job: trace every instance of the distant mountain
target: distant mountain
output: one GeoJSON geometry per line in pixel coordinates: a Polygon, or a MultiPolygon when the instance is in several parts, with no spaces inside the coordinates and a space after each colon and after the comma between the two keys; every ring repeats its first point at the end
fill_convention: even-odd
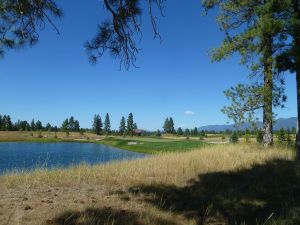
{"type": "MultiPolygon", "coordinates": [[[[247,123],[245,123],[237,127],[237,126],[233,124],[227,125],[210,125],[199,127],[199,130],[214,131],[221,132],[219,131],[234,130],[242,130],[251,129],[251,124],[247,123]]],[[[287,129],[292,129],[296,127],[297,125],[297,119],[296,117],[292,117],[290,118],[280,118],[275,121],[274,126],[274,130],[278,130],[282,128],[287,129]]],[[[264,127],[262,122],[258,122],[257,125],[260,128],[264,127]]]]}

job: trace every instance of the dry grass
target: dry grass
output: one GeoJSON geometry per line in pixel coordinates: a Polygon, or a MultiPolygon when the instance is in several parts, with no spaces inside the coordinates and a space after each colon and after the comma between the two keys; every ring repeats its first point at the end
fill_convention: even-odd
{"type": "MultiPolygon", "coordinates": [[[[226,213],[215,212],[210,215],[210,202],[215,203],[213,198],[207,199],[202,188],[206,185],[198,186],[201,179],[210,174],[221,174],[225,182],[227,174],[248,171],[271,162],[279,161],[291,163],[294,157],[293,151],[278,149],[263,150],[254,145],[223,145],[221,146],[209,146],[204,149],[181,153],[175,153],[155,156],[140,160],[102,165],[92,167],[84,165],[63,170],[56,170],[50,171],[40,170],[30,173],[5,175],[0,177],[0,224],[25,224],[75,224],[79,225],[96,224],[177,224],[230,224],[226,213]],[[181,203],[180,195],[185,196],[185,200],[189,199],[189,203],[181,203]],[[199,201],[206,202],[195,208],[193,204],[199,201]]],[[[255,200],[257,205],[262,204],[259,200],[255,200]]],[[[243,204],[250,200],[245,197],[243,204]]],[[[218,191],[215,195],[222,192],[218,191]]]]}
{"type": "Polygon", "coordinates": [[[87,133],[81,134],[78,132],[69,132],[69,135],[66,134],[66,132],[55,132],[41,131],[43,132],[35,131],[0,131],[0,142],[15,141],[35,141],[39,140],[42,141],[46,141],[48,140],[53,141],[58,140],[56,141],[63,140],[78,140],[76,139],[83,140],[99,140],[104,138],[104,136],[100,136],[92,133],[87,133]],[[39,135],[43,135],[40,139],[39,135]]]}
{"type": "Polygon", "coordinates": [[[200,174],[204,174],[212,172],[236,170],[244,168],[248,168],[256,164],[260,164],[273,159],[293,159],[293,151],[287,151],[280,149],[275,149],[268,150],[258,149],[254,146],[246,145],[227,145],[225,146],[216,146],[208,147],[202,150],[197,150],[186,153],[167,154],[133,161],[113,163],[96,166],[81,165],[68,169],[62,169],[50,171],[44,170],[37,170],[31,173],[13,174],[0,177],[0,181],[2,188],[19,188],[23,186],[28,186],[36,188],[47,186],[59,186],[61,187],[79,185],[84,183],[89,185],[98,184],[113,185],[117,184],[127,186],[139,184],[144,184],[161,183],[169,185],[184,185],[188,180],[193,178],[200,174]]]}

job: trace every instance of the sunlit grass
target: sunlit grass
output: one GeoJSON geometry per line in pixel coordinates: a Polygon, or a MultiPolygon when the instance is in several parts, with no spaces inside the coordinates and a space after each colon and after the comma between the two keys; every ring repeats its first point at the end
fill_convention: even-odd
{"type": "Polygon", "coordinates": [[[117,162],[94,166],[82,165],[75,166],[67,169],[56,169],[49,171],[46,169],[38,169],[29,173],[14,173],[0,177],[0,184],[7,188],[19,187],[23,185],[28,185],[36,187],[47,185],[57,185],[61,186],[76,185],[83,183],[92,184],[103,184],[107,185],[112,184],[119,183],[123,185],[130,185],[140,183],[150,183],[179,184],[183,184],[188,180],[199,174],[204,174],[213,171],[224,171],[237,170],[243,168],[248,168],[258,163],[263,163],[270,160],[279,159],[292,160],[294,157],[294,152],[290,150],[284,150],[275,148],[267,150],[263,149],[259,149],[253,145],[226,145],[218,146],[208,146],[200,150],[196,150],[189,152],[165,154],[154,156],[144,159],[131,161],[117,162]]]}

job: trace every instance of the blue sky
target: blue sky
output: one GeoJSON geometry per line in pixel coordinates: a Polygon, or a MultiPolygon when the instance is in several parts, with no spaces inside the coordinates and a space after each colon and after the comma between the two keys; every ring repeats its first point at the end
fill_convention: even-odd
{"type": "MultiPolygon", "coordinates": [[[[211,63],[207,52],[212,48],[219,45],[223,37],[216,26],[213,13],[206,17],[201,17],[201,10],[200,1],[189,1],[188,4],[181,0],[168,1],[165,10],[165,18],[160,18],[158,22],[160,32],[163,38],[162,44],[159,40],[153,40],[153,35],[148,17],[143,17],[143,40],[139,44],[143,48],[138,57],[138,69],[119,70],[119,63],[108,55],[101,59],[95,67],[88,62],[83,46],[84,42],[91,39],[96,32],[97,24],[108,16],[99,0],[78,1],[64,0],[58,2],[65,14],[62,20],[56,23],[61,33],[57,35],[53,29],[49,27],[40,33],[40,42],[32,48],[27,48],[17,52],[9,51],[0,62],[0,77],[1,81],[0,96],[0,114],[10,114],[14,120],[21,119],[31,120],[33,118],[39,119],[44,123],[49,122],[54,125],[60,125],[65,118],[72,115],[80,121],[82,127],[90,127],[94,113],[104,116],[106,112],[110,113],[113,129],[118,127],[121,116],[127,116],[129,112],[133,112],[135,120],[140,128],[153,130],[161,129],[164,119],[168,116],[172,116],[176,126],[191,127],[213,124],[223,124],[228,121],[227,117],[221,113],[220,109],[228,103],[223,94],[224,90],[240,82],[247,82],[248,71],[242,66],[238,65],[238,57],[219,63],[211,63]]],[[[294,75],[287,75],[286,91],[289,98],[285,109],[276,111],[279,117],[290,117],[296,115],[296,92],[294,75]]]]}

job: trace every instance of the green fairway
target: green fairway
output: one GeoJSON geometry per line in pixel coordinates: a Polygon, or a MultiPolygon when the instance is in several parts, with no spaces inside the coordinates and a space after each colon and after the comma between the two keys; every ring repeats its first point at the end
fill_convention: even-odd
{"type": "Polygon", "coordinates": [[[184,151],[192,150],[193,149],[200,148],[209,145],[203,142],[191,140],[176,140],[157,138],[139,138],[135,137],[129,138],[119,138],[109,137],[100,141],[99,143],[108,145],[119,148],[137,152],[153,154],[169,152],[184,151]]]}

